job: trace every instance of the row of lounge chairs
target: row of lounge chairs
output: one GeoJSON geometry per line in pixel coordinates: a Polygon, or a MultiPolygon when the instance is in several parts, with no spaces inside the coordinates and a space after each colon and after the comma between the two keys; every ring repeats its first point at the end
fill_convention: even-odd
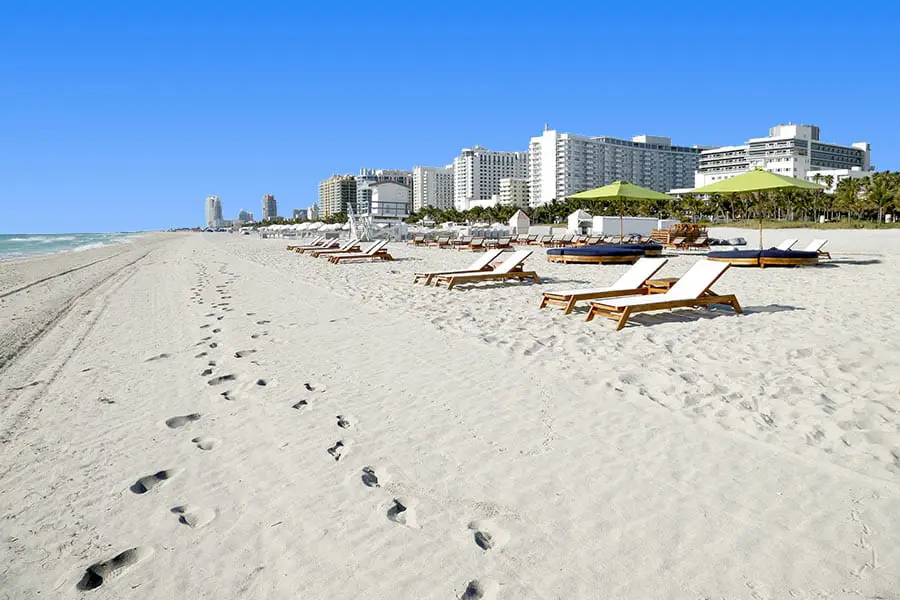
{"type": "MultiPolygon", "coordinates": [[[[640,259],[612,285],[605,287],[544,292],[540,308],[552,305],[563,307],[565,314],[570,314],[578,301],[593,300],[586,319],[591,322],[597,315],[617,319],[617,330],[621,330],[635,313],[690,307],[717,305],[729,306],[737,313],[743,313],[735,294],[721,295],[710,289],[728,268],[729,264],[703,260],[697,263],[681,278],[660,280],[658,286],[652,279],[667,262],[666,258],[644,258],[640,259]]],[[[415,274],[414,283],[422,281],[427,285],[432,284],[436,287],[446,283],[448,291],[460,283],[467,283],[513,279],[531,279],[540,284],[538,273],[524,270],[523,264],[533,251],[525,250],[513,252],[503,262],[495,263],[503,250],[494,250],[481,257],[465,269],[453,272],[424,272],[415,274]]]]}
{"type": "Polygon", "coordinates": [[[773,248],[779,250],[786,251],[791,250],[803,252],[814,252],[823,257],[831,259],[830,253],[821,249],[828,243],[828,239],[813,239],[805,248],[799,249],[793,247],[798,243],[798,239],[789,238],[783,241],[773,248]]]}
{"type": "Polygon", "coordinates": [[[324,236],[320,239],[315,239],[306,245],[287,245],[288,250],[318,258],[323,257],[328,258],[329,263],[336,264],[347,262],[365,260],[394,260],[386,248],[388,240],[378,240],[371,243],[363,251],[357,238],[352,238],[341,244],[338,239],[326,240],[324,236]]]}

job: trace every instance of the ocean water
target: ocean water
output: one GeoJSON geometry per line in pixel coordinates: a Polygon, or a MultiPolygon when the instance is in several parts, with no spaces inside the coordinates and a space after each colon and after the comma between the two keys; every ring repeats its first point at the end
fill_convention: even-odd
{"type": "Polygon", "coordinates": [[[62,252],[75,252],[122,243],[131,243],[135,237],[141,235],[134,233],[80,233],[76,234],[0,234],[0,260],[20,259],[29,257],[62,252]]]}

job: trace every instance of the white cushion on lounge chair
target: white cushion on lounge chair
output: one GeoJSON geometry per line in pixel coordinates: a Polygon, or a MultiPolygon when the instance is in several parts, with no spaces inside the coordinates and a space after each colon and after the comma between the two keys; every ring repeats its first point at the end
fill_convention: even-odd
{"type": "Polygon", "coordinates": [[[669,260],[666,258],[654,258],[642,257],[612,285],[602,288],[589,288],[547,292],[546,295],[559,296],[569,296],[602,293],[609,291],[622,290],[633,290],[641,287],[647,279],[650,279],[669,260]]]}
{"type": "Polygon", "coordinates": [[[652,304],[674,300],[688,300],[698,298],[703,294],[730,265],[726,262],[709,261],[704,259],[699,261],[664,294],[644,295],[607,298],[597,302],[601,304],[617,307],[623,307],[647,304],[652,304]]]}
{"type": "Polygon", "coordinates": [[[803,248],[802,251],[807,252],[818,252],[828,243],[828,239],[814,239],[809,243],[807,247],[803,248]]]}
{"type": "Polygon", "coordinates": [[[790,250],[799,240],[788,238],[776,246],[775,245],[775,249],[780,250],[790,250]]]}

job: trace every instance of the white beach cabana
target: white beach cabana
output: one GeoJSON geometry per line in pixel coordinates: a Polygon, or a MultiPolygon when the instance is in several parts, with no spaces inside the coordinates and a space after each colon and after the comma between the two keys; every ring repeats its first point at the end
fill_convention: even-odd
{"type": "Polygon", "coordinates": [[[591,232],[593,225],[593,216],[584,210],[578,209],[569,215],[567,219],[567,233],[577,235],[585,235],[591,232]]]}
{"type": "Polygon", "coordinates": [[[530,226],[530,217],[525,212],[520,209],[509,219],[508,223],[511,234],[515,235],[521,233],[527,233],[530,226]]]}

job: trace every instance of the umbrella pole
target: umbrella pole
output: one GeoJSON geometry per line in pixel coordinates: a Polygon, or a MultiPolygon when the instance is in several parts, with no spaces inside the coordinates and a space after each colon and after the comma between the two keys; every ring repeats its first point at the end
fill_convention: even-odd
{"type": "Polygon", "coordinates": [[[623,217],[622,213],[623,213],[622,199],[620,197],[619,201],[620,223],[620,238],[619,242],[621,243],[623,239],[624,235],[623,228],[623,217]]]}

